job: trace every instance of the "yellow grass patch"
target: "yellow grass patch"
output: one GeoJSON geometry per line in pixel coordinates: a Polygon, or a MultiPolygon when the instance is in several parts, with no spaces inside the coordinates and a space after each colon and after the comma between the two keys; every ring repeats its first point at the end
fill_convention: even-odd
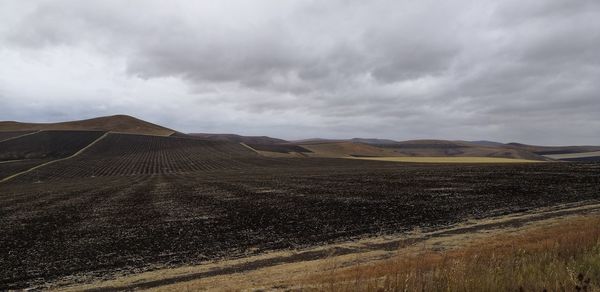
{"type": "Polygon", "coordinates": [[[489,237],[465,247],[447,251],[425,250],[412,256],[399,256],[387,261],[332,270],[314,277],[311,287],[318,291],[600,291],[600,217],[594,216],[565,221],[553,225],[537,227],[522,233],[506,234],[489,237]]]}
{"type": "Polygon", "coordinates": [[[542,161],[531,160],[521,159],[503,158],[491,157],[346,157],[352,159],[368,160],[383,161],[397,162],[420,163],[537,163],[542,161]]]}

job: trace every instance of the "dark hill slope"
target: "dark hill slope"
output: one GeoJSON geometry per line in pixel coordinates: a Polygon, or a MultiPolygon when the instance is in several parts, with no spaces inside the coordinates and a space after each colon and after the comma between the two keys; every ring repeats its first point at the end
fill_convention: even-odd
{"type": "Polygon", "coordinates": [[[367,144],[374,145],[382,145],[395,144],[399,142],[397,141],[388,139],[368,138],[353,138],[349,140],[350,142],[367,144]]]}
{"type": "Polygon", "coordinates": [[[537,154],[541,155],[564,154],[578,153],[589,152],[600,151],[600,146],[544,146],[530,145],[518,143],[507,143],[506,147],[513,149],[528,151],[537,154]]]}
{"type": "Polygon", "coordinates": [[[0,142],[0,161],[10,160],[31,159],[63,158],[71,155],[88,145],[105,133],[98,131],[41,131],[36,133],[0,142]]]}
{"type": "Polygon", "coordinates": [[[0,122],[0,131],[24,131],[47,130],[96,131],[106,131],[124,133],[141,134],[148,135],[167,136],[172,135],[176,131],[126,115],[115,115],[113,116],[108,116],[76,121],[53,123],[24,123],[12,121],[6,121],[0,122]]]}
{"type": "Polygon", "coordinates": [[[221,134],[199,133],[191,133],[187,135],[197,138],[209,140],[220,141],[224,141],[240,143],[253,144],[266,145],[277,144],[288,143],[288,141],[282,139],[274,138],[266,136],[245,136],[233,134],[221,134]]]}
{"type": "Polygon", "coordinates": [[[266,159],[238,143],[167,137],[110,133],[79,155],[70,159],[45,166],[35,173],[18,179],[23,180],[39,179],[44,180],[55,178],[136,175],[147,175],[215,170],[220,169],[238,169],[246,166],[259,165],[266,159]]]}
{"type": "Polygon", "coordinates": [[[36,132],[34,131],[0,131],[0,142],[8,139],[12,139],[16,137],[32,133],[36,132]]]}

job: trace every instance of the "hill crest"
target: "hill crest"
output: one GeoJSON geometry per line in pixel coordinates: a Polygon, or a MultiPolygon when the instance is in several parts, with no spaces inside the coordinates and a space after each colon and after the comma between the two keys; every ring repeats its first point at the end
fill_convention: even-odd
{"type": "Polygon", "coordinates": [[[174,130],[136,118],[131,116],[119,114],[119,115],[106,116],[82,120],[52,123],[28,123],[12,121],[0,121],[0,131],[25,131],[50,130],[105,131],[132,134],[138,134],[162,136],[169,136],[177,132],[174,130]]]}

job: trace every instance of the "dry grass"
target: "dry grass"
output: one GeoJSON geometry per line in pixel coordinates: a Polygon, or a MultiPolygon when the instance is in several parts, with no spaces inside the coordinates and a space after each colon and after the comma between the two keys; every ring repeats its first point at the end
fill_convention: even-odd
{"type": "Polygon", "coordinates": [[[351,157],[350,159],[374,160],[379,161],[403,162],[418,163],[530,163],[543,162],[541,161],[521,159],[503,158],[491,157],[351,157]]]}
{"type": "Polygon", "coordinates": [[[574,219],[551,226],[540,227],[518,234],[490,237],[465,247],[447,251],[422,250],[420,254],[411,256],[399,256],[393,259],[376,264],[333,269],[326,273],[313,277],[304,286],[308,290],[331,291],[523,291],[600,291],[600,217],[587,217],[574,219]]]}

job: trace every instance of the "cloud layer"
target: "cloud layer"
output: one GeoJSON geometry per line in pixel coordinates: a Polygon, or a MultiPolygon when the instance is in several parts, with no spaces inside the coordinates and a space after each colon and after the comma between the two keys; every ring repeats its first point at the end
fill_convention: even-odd
{"type": "Polygon", "coordinates": [[[229,132],[272,135],[287,138],[326,137],[345,138],[360,136],[404,139],[419,138],[486,139],[544,144],[600,144],[600,2],[592,0],[481,1],[179,1],[71,1],[3,1],[0,5],[0,99],[0,120],[48,121],[81,118],[117,113],[131,114],[184,131],[229,132]]]}

